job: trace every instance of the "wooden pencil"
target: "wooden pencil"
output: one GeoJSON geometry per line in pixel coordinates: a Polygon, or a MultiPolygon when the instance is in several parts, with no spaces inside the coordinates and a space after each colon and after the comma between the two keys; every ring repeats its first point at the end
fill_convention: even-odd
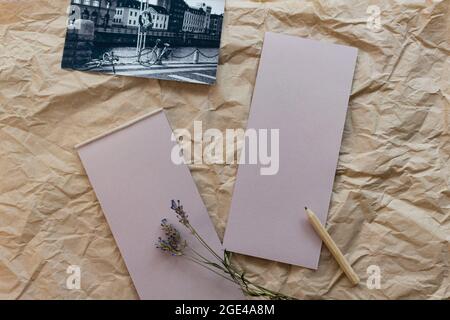
{"type": "Polygon", "coordinates": [[[309,220],[314,229],[320,237],[334,257],[339,265],[342,269],[353,285],[356,286],[360,281],[360,279],[333,240],[313,211],[305,207],[306,212],[309,220]]]}

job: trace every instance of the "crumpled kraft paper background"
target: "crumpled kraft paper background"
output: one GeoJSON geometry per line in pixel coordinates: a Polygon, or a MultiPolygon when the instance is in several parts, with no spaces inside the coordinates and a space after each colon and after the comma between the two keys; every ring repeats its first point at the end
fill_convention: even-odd
{"type": "MultiPolygon", "coordinates": [[[[326,248],[322,250],[318,272],[243,256],[236,256],[236,262],[247,270],[250,277],[261,284],[302,299],[414,299],[449,299],[450,165],[449,123],[450,119],[449,14],[450,0],[360,1],[280,1],[227,0],[217,87],[66,71],[60,69],[65,32],[67,0],[2,0],[0,4],[0,299],[49,299],[136,299],[137,295],[96,198],[74,149],[74,145],[160,107],[165,107],[173,128],[192,127],[193,120],[202,120],[205,128],[245,128],[261,49],[264,32],[271,31],[324,40],[358,47],[359,55],[329,215],[328,229],[351,262],[362,280],[358,287],[352,289],[326,248]],[[79,265],[81,269],[81,290],[68,290],[66,285],[68,265],[79,265]],[[381,289],[371,289],[367,286],[368,268],[373,265],[380,269],[381,289]],[[367,21],[374,11],[367,10],[370,5],[378,5],[381,15],[381,30],[367,28],[367,21]]],[[[236,171],[235,166],[192,166],[192,173],[220,236],[224,232],[236,171]]]]}

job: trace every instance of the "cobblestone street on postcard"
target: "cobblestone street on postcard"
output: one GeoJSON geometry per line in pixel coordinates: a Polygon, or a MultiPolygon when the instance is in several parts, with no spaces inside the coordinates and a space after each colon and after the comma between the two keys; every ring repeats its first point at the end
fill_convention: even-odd
{"type": "Polygon", "coordinates": [[[217,64],[219,49],[215,48],[206,48],[184,47],[169,49],[168,54],[164,54],[159,62],[157,57],[162,53],[155,49],[151,48],[143,51],[140,57],[136,52],[136,48],[129,47],[123,48],[120,47],[106,50],[98,56],[108,55],[110,59],[95,59],[86,65],[88,71],[108,73],[129,76],[135,76],[168,80],[188,81],[189,82],[203,84],[210,84],[214,82],[216,78],[217,64]]]}

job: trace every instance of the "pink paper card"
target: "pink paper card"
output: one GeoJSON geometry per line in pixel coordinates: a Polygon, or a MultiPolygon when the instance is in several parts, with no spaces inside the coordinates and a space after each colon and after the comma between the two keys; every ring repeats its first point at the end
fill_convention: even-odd
{"type": "Polygon", "coordinates": [[[279,143],[278,170],[270,175],[261,175],[261,164],[242,164],[239,168],[224,243],[225,248],[230,251],[315,269],[317,268],[321,249],[321,241],[308,222],[303,208],[308,205],[325,225],[332,190],[357,54],[357,49],[350,47],[273,33],[266,33],[248,124],[248,128],[258,129],[279,130],[279,143]]]}
{"type": "Polygon", "coordinates": [[[98,138],[78,147],[78,151],[91,183],[99,200],[118,246],[141,299],[243,299],[243,293],[232,283],[182,257],[172,256],[157,249],[155,245],[159,236],[163,236],[160,226],[161,220],[166,217],[189,242],[192,247],[207,256],[208,252],[187,233],[170,208],[172,199],[180,200],[188,213],[191,224],[217,252],[222,253],[222,246],[186,165],[174,165],[170,156],[175,144],[171,140],[172,131],[163,112],[159,111],[102,137],[98,138]]]}

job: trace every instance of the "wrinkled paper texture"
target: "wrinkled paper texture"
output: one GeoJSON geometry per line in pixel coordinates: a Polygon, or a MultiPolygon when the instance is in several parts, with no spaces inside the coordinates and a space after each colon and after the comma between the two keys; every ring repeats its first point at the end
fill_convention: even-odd
{"type": "MultiPolygon", "coordinates": [[[[318,271],[242,256],[235,256],[235,262],[246,269],[250,278],[265,286],[302,299],[414,299],[450,299],[449,279],[450,197],[449,137],[450,105],[449,26],[450,0],[352,1],[325,0],[321,1],[279,0],[269,1],[227,0],[217,86],[212,87],[192,84],[105,75],[62,70],[60,66],[65,34],[67,0],[0,0],[0,298],[7,299],[136,299],[137,294],[75,149],[75,145],[162,106],[166,110],[173,128],[192,127],[193,120],[202,120],[205,128],[245,128],[265,30],[354,46],[360,49],[327,225],[328,229],[361,278],[361,284],[353,289],[326,248],[322,250],[318,271]],[[69,265],[79,266],[81,271],[81,290],[69,290],[66,285],[69,265]],[[380,273],[380,289],[367,286],[369,266],[379,267],[380,273]],[[373,19],[373,4],[380,9],[381,29],[373,19]]],[[[224,233],[237,166],[195,165],[190,169],[221,238],[224,233]]]]}

